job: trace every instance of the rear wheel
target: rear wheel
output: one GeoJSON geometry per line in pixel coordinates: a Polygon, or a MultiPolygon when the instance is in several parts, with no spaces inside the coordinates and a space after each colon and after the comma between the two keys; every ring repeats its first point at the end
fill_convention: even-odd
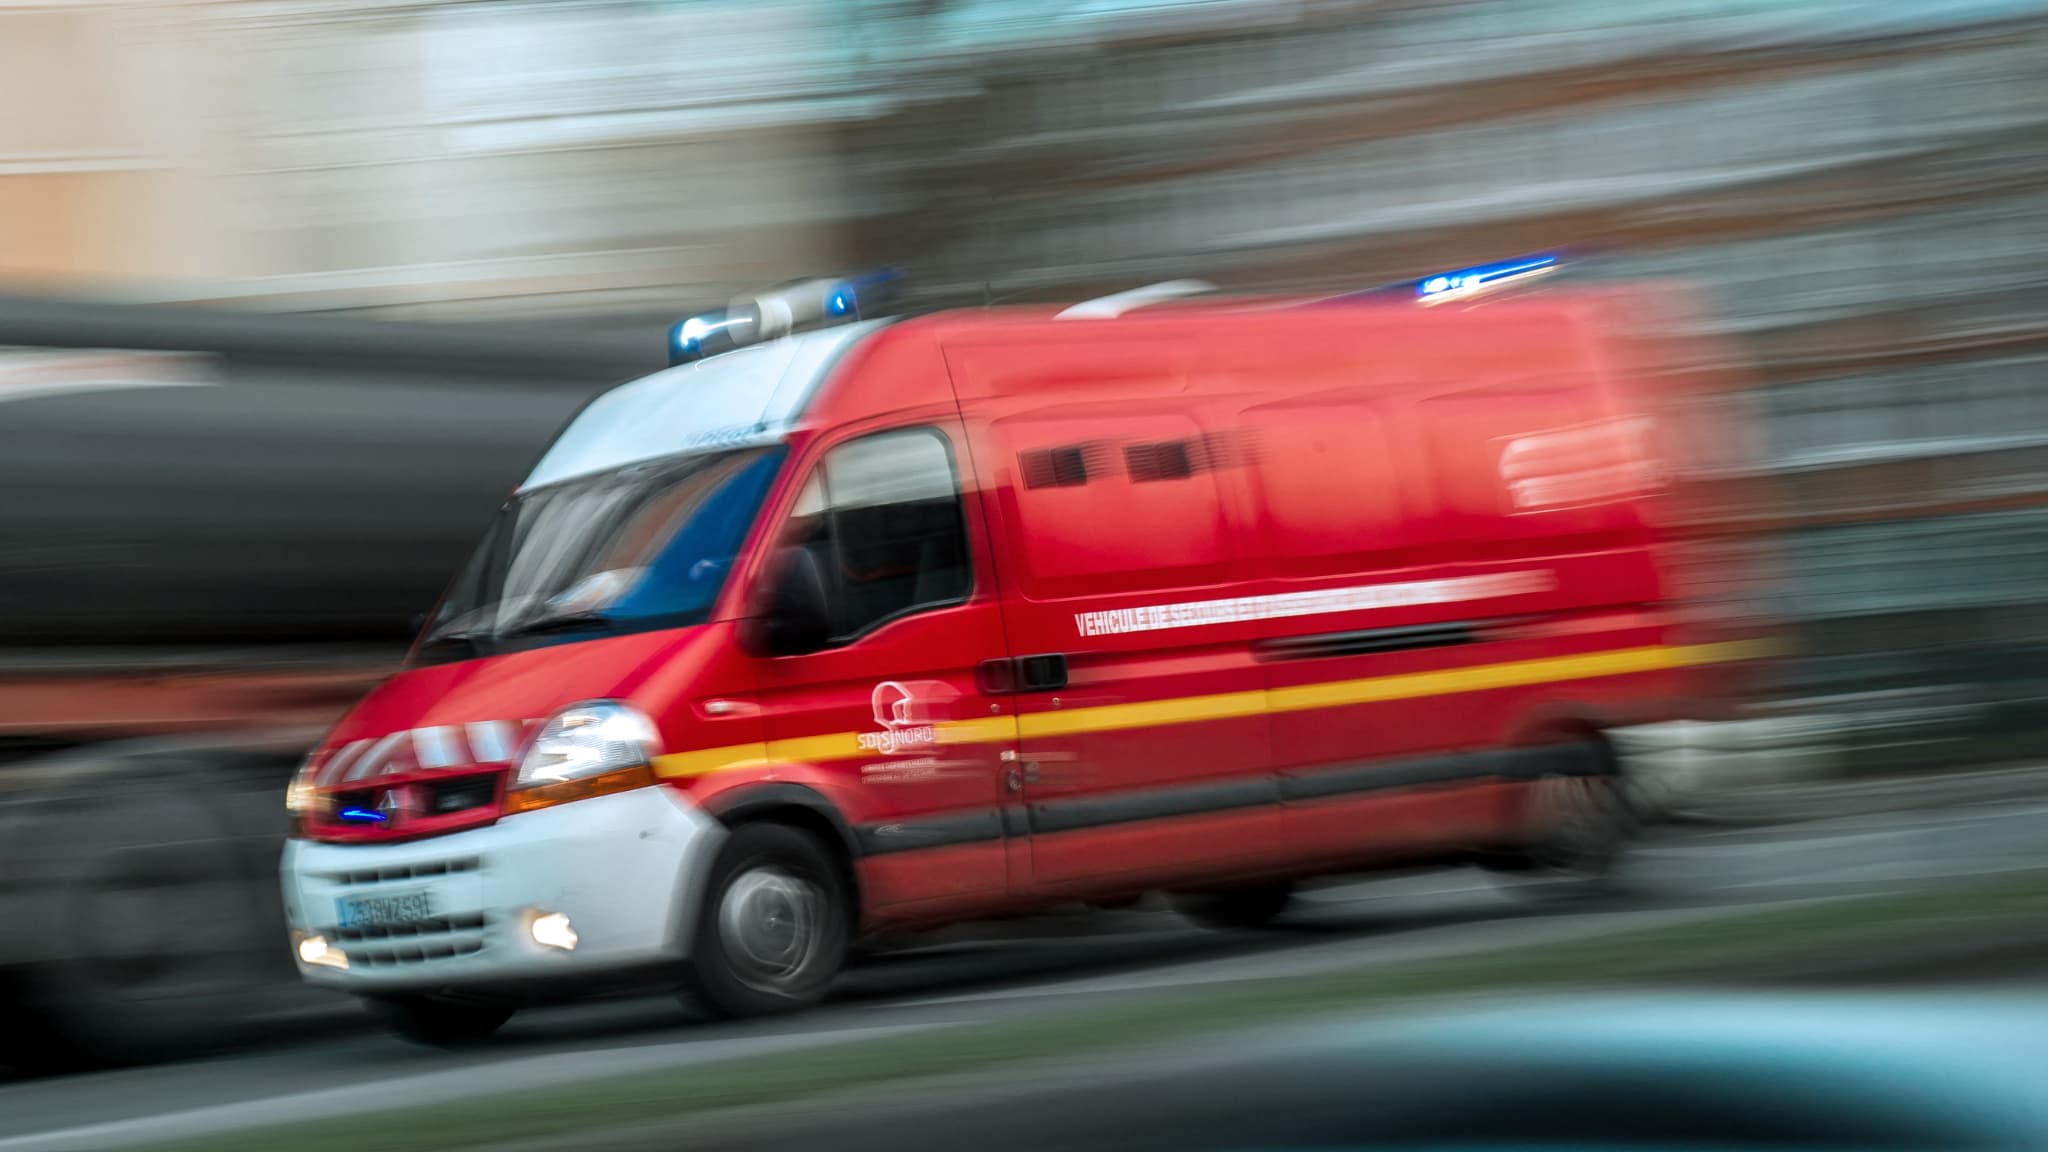
{"type": "Polygon", "coordinates": [[[453,1048],[481,1043],[496,1033],[516,1012],[517,1004],[508,999],[470,997],[448,994],[422,994],[408,996],[371,998],[366,1001],[371,1010],[390,1031],[412,1042],[432,1047],[453,1048]]]}
{"type": "Polygon", "coordinates": [[[1623,777],[1604,744],[1588,745],[1590,754],[1601,757],[1601,772],[1545,775],[1530,783],[1524,818],[1530,832],[1526,843],[1518,852],[1490,863],[1494,870],[1514,874],[1513,890],[1537,898],[1578,898],[1613,894],[1621,889],[1622,869],[1628,847],[1636,838],[1641,822],[1623,777]]]}
{"type": "Polygon", "coordinates": [[[711,871],[686,972],[688,986],[705,1008],[721,1016],[742,1017],[788,1011],[814,1004],[824,997],[848,953],[851,916],[845,882],[835,860],[815,838],[798,829],[773,822],[739,825],[726,840],[711,871]]]}
{"type": "Polygon", "coordinates": [[[1291,902],[1294,886],[1291,882],[1276,883],[1203,892],[1178,894],[1174,899],[1175,908],[1189,918],[1210,927],[1239,929],[1263,927],[1275,920],[1291,902]]]}

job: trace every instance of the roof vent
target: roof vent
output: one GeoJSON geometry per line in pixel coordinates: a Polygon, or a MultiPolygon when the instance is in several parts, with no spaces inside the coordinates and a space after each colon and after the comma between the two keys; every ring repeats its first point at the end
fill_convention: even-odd
{"type": "Polygon", "coordinates": [[[1216,290],[1214,285],[1204,281],[1186,279],[1158,283],[1078,303],[1060,312],[1058,319],[1113,318],[1132,310],[1163,301],[1205,294],[1216,290]]]}

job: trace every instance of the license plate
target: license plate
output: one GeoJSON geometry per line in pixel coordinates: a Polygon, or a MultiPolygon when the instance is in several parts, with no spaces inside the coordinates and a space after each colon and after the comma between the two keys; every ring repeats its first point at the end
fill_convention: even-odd
{"type": "Polygon", "coordinates": [[[429,889],[369,896],[337,897],[339,928],[377,927],[410,923],[433,918],[434,902],[429,889]]]}

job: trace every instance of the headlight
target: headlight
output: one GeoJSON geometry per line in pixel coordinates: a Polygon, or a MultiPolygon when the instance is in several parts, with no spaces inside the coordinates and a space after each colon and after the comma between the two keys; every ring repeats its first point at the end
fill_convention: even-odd
{"type": "Polygon", "coordinates": [[[286,803],[288,814],[296,819],[302,819],[313,815],[320,811],[325,801],[316,788],[314,771],[318,752],[307,755],[287,788],[286,803]]]}
{"type": "Polygon", "coordinates": [[[649,718],[627,705],[609,700],[574,705],[547,721],[519,766],[508,796],[508,811],[515,813],[565,802],[654,784],[652,760],[659,750],[659,736],[649,718]]]}
{"type": "Polygon", "coordinates": [[[600,701],[575,706],[548,720],[520,765],[514,784],[515,788],[555,783],[648,764],[655,753],[659,737],[651,721],[637,710],[618,702],[600,701]]]}

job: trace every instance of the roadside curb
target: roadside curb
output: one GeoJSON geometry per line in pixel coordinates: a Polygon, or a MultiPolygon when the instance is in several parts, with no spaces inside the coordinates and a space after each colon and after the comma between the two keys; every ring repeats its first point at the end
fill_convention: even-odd
{"type": "Polygon", "coordinates": [[[1759,787],[1729,794],[1670,803],[1663,818],[1675,823],[1759,826],[1805,822],[1810,820],[1954,807],[2048,797],[2048,765],[2027,765],[1987,770],[1859,779],[1838,779],[1759,787]]]}

